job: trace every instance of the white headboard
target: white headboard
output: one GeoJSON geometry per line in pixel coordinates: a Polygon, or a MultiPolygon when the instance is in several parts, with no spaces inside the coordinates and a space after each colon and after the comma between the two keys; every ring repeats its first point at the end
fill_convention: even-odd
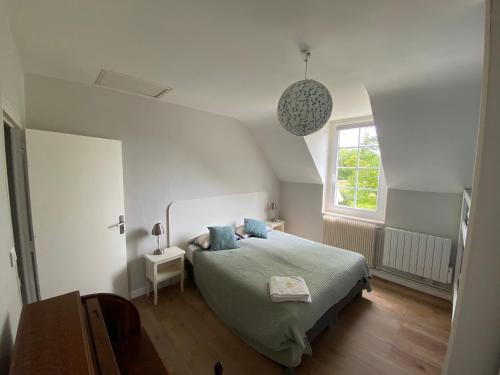
{"type": "Polygon", "coordinates": [[[244,218],[253,218],[263,220],[267,219],[268,196],[266,192],[256,192],[254,193],[220,196],[205,198],[172,202],[167,208],[166,214],[167,234],[167,240],[168,246],[178,246],[185,249],[189,241],[199,234],[208,232],[207,226],[234,225],[242,225],[244,218]]]}

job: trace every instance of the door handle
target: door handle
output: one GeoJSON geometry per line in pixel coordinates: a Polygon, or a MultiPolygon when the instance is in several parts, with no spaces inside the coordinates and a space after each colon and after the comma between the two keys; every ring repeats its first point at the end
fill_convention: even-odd
{"type": "Polygon", "coordinates": [[[121,234],[123,234],[125,230],[125,219],[124,215],[120,215],[119,218],[119,222],[110,226],[109,228],[119,227],[120,233],[121,234]]]}
{"type": "Polygon", "coordinates": [[[125,230],[125,220],[124,215],[120,215],[119,218],[119,224],[120,234],[123,234],[125,230]]]}

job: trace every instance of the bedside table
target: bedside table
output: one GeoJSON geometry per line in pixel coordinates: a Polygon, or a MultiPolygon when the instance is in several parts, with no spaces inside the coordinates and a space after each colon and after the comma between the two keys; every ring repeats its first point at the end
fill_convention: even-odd
{"type": "Polygon", "coordinates": [[[146,254],[144,256],[146,263],[146,287],[147,295],[149,296],[150,287],[148,283],[153,283],[154,295],[154,304],[157,305],[158,301],[158,283],[180,275],[180,282],[181,292],[183,292],[184,274],[184,259],[185,251],[175,246],[163,250],[165,253],[160,255],[146,254]]]}
{"type": "Polygon", "coordinates": [[[265,221],[265,223],[275,230],[285,232],[285,221],[283,220],[272,221],[268,220],[269,221],[265,221]]]}

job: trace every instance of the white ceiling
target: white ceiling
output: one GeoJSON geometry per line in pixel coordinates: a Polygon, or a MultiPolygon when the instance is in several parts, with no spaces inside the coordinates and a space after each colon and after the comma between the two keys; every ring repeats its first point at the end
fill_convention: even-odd
{"type": "Polygon", "coordinates": [[[175,0],[153,1],[118,0],[9,0],[12,29],[26,72],[92,84],[103,67],[175,88],[162,100],[237,118],[250,125],[276,123],[275,109],[280,94],[289,84],[303,77],[303,65],[299,49],[306,45],[311,47],[310,77],[320,80],[333,92],[335,118],[341,118],[365,115],[371,112],[363,85],[374,84],[391,85],[436,74],[446,74],[477,62],[482,48],[474,31],[482,8],[482,0],[324,0],[209,0],[175,0]]]}
{"type": "Polygon", "coordinates": [[[339,119],[373,114],[377,125],[388,186],[393,188],[432,191],[457,191],[470,184],[474,154],[483,48],[484,0],[173,0],[151,1],[123,0],[8,0],[13,34],[26,72],[90,84],[94,82],[101,69],[109,69],[174,88],[162,100],[239,119],[252,128],[256,139],[280,180],[322,184],[324,158],[318,157],[326,138],[308,139],[290,136],[277,124],[276,107],[280,95],[289,84],[303,77],[304,67],[300,50],[307,45],[313,54],[309,66],[309,77],[319,80],[331,90],[334,102],[334,118],[339,119]],[[468,90],[462,94],[448,95],[455,90],[468,90]]]}

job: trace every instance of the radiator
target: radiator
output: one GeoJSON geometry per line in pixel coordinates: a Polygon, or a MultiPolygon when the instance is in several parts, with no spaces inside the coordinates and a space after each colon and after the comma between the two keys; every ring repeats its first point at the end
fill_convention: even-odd
{"type": "Polygon", "coordinates": [[[374,266],[374,258],[376,238],[376,225],[346,218],[324,215],[324,221],[323,242],[328,245],[357,252],[365,256],[367,262],[370,266],[374,266]]]}
{"type": "Polygon", "coordinates": [[[453,269],[449,267],[451,251],[451,239],[443,238],[386,227],[385,230],[382,264],[387,267],[422,277],[424,278],[443,283],[451,283],[452,273],[453,269]]]}

